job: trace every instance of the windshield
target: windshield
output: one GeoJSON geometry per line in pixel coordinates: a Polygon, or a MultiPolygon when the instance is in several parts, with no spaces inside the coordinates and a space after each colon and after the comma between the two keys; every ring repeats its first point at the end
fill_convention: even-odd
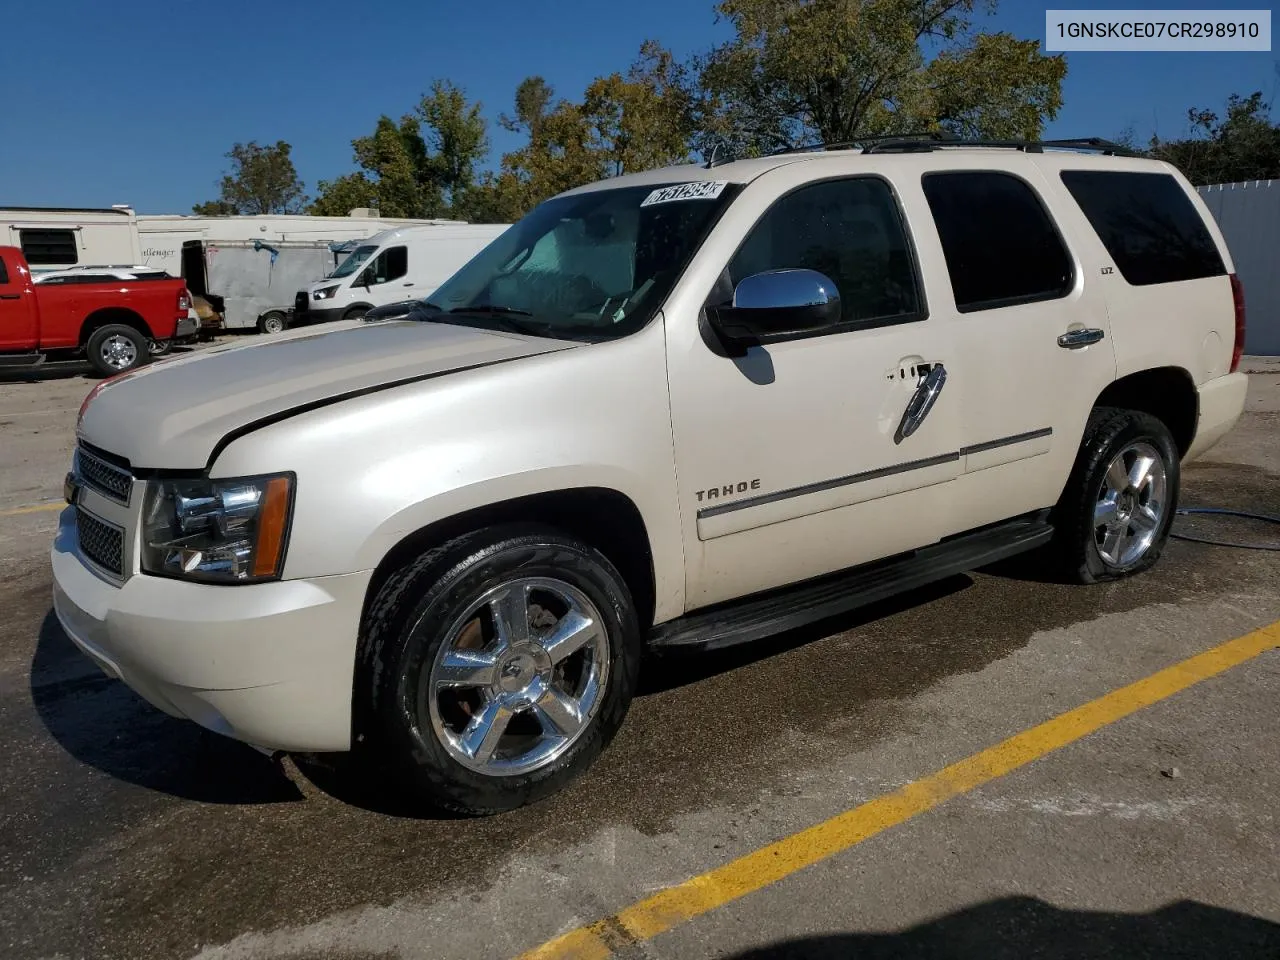
{"type": "Polygon", "coordinates": [[[356,248],[329,276],[333,278],[341,278],[349,276],[356,272],[379,248],[375,245],[364,245],[356,248]]]}
{"type": "Polygon", "coordinates": [[[638,330],[653,315],[722,211],[740,188],[723,182],[696,182],[691,184],[655,185],[599,190],[547,200],[498,237],[430,296],[430,307],[497,326],[512,326],[549,336],[579,336],[595,339],[613,338],[638,330]],[[527,322],[510,320],[512,316],[528,315],[527,322]]]}

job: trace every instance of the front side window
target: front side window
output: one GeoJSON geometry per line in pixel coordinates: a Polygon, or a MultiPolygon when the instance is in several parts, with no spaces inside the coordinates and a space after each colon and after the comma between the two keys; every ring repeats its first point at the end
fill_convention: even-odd
{"type": "Polygon", "coordinates": [[[408,271],[407,247],[402,246],[385,249],[367,266],[361,277],[362,282],[370,286],[387,283],[404,277],[408,271]]]}
{"type": "Polygon", "coordinates": [[[378,247],[374,245],[366,245],[355,248],[330,276],[332,278],[344,278],[352,275],[371,257],[377,252],[378,247]]]}
{"type": "Polygon", "coordinates": [[[1224,275],[1227,271],[1217,246],[1189,197],[1170,174],[1108,171],[1062,171],[1062,181],[1081,208],[1126,281],[1133,285],[1148,285],[1224,275]]]}
{"type": "Polygon", "coordinates": [[[716,220],[740,188],[723,182],[698,181],[688,184],[608,188],[549,199],[501,234],[429,297],[430,320],[445,314],[459,314],[459,321],[514,326],[539,335],[608,339],[622,336],[641,328],[655,313],[716,220]]]}
{"type": "Polygon", "coordinates": [[[78,263],[78,251],[75,230],[51,229],[19,229],[19,242],[25,258],[33,266],[69,265],[78,263]]]}
{"type": "Polygon", "coordinates": [[[802,268],[817,270],[833,281],[840,295],[843,323],[862,323],[920,316],[920,302],[909,244],[895,198],[886,182],[877,178],[865,177],[823,182],[800,188],[778,200],[755,226],[728,265],[730,288],[720,287],[717,293],[731,295],[733,287],[750,275],[772,270],[802,268]]]}
{"type": "Polygon", "coordinates": [[[958,171],[926,174],[921,182],[941,240],[957,310],[966,312],[1061,298],[1071,290],[1074,277],[1072,260],[1058,232],[1037,195],[1026,182],[1010,174],[992,171],[958,171]]]}

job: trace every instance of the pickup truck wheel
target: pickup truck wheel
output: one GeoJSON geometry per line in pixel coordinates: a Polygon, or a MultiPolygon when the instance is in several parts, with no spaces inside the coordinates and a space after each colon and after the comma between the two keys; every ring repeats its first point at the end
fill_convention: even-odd
{"type": "Polygon", "coordinates": [[[641,649],[640,632],[630,593],[614,566],[597,550],[545,527],[501,527],[462,537],[427,553],[391,577],[372,604],[362,632],[360,674],[367,685],[372,750],[413,793],[437,807],[465,814],[489,814],[515,808],[552,794],[585,770],[613,737],[625,717],[637,681],[641,649]]]}
{"type": "Polygon", "coordinates": [[[1160,420],[1140,411],[1101,407],[1091,413],[1073,472],[1057,509],[1058,550],[1064,573],[1074,582],[1093,583],[1123,578],[1145,571],[1156,563],[1167,541],[1176,510],[1180,478],[1180,458],[1169,428],[1160,420]]]}
{"type": "Polygon", "coordinates": [[[148,338],[131,327],[120,324],[108,324],[97,329],[89,336],[86,347],[89,363],[98,374],[109,377],[132,369],[145,363],[150,356],[148,338]]]}
{"type": "Polygon", "coordinates": [[[151,357],[159,357],[164,356],[171,352],[173,345],[172,339],[158,340],[153,339],[148,341],[148,352],[151,357]]]}

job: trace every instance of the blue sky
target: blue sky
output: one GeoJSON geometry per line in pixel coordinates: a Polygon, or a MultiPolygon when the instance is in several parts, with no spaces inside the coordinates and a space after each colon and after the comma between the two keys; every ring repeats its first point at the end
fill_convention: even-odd
{"type": "MultiPolygon", "coordinates": [[[[379,113],[400,116],[436,78],[449,78],[482,102],[491,121],[510,108],[515,85],[529,74],[542,74],[565,96],[576,97],[594,76],[627,67],[645,38],[653,37],[683,56],[725,37],[724,24],[716,25],[711,0],[646,0],[640,4],[577,0],[474,0],[470,3],[386,0],[380,2],[135,0],[123,6],[95,0],[63,0],[59,4],[11,3],[3,16],[5,74],[17,88],[0,118],[0,205],[93,206],[127,203],[146,213],[187,213],[193,203],[214,197],[226,150],[236,141],[289,141],[306,186],[352,169],[350,140],[370,131],[379,113]]],[[[1261,53],[1071,53],[1063,111],[1046,132],[1052,136],[1114,136],[1130,125],[1143,141],[1155,128],[1163,137],[1181,134],[1190,105],[1218,108],[1229,93],[1261,89],[1269,100],[1277,90],[1277,52],[1261,53]]],[[[989,26],[1043,40],[1045,3],[1004,0],[989,26]]],[[[1059,2],[1052,7],[1134,8],[1137,2],[1059,2]]],[[[494,159],[514,140],[492,123],[494,159]]],[[[1252,5],[1164,2],[1163,8],[1247,7],[1252,5]]]]}

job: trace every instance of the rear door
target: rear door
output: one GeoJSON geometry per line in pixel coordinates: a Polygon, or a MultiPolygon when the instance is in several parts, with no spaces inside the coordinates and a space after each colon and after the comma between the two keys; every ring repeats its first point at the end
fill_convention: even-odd
{"type": "Polygon", "coordinates": [[[33,290],[25,273],[12,256],[0,251],[0,351],[27,351],[35,349],[38,342],[38,315],[33,290]]]}
{"type": "Polygon", "coordinates": [[[924,172],[919,181],[931,218],[932,231],[921,231],[921,248],[931,245],[930,300],[934,316],[952,328],[955,346],[951,379],[961,407],[958,442],[961,459],[949,532],[958,532],[1055,504],[1074,462],[1087,418],[1097,396],[1114,380],[1116,367],[1105,300],[1092,278],[1098,265],[1081,260],[1083,220],[1062,202],[1064,191],[1047,182],[1031,162],[1013,169],[993,169],[980,158],[957,159],[956,168],[924,172]]]}

